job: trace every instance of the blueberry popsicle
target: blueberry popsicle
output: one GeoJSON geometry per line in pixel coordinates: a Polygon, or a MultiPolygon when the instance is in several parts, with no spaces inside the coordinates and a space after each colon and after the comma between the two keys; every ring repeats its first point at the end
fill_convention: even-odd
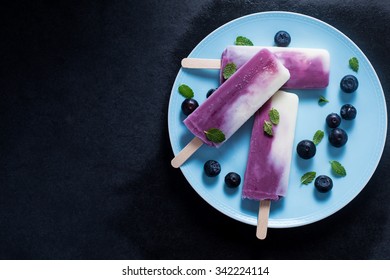
{"type": "Polygon", "coordinates": [[[291,161],[292,155],[296,121],[298,108],[298,95],[282,91],[278,91],[275,95],[258,110],[255,114],[246,169],[244,177],[244,181],[242,193],[242,197],[258,201],[260,201],[260,211],[259,215],[263,215],[265,210],[265,220],[258,219],[258,234],[265,238],[268,220],[268,213],[271,200],[275,201],[285,196],[288,188],[291,161]],[[270,111],[277,111],[279,115],[279,123],[272,125],[272,135],[266,134],[264,125],[267,121],[270,125],[270,111]],[[263,230],[260,235],[259,230],[263,230]],[[261,221],[265,224],[260,225],[261,221]]]}
{"type": "MultiPolygon", "coordinates": [[[[304,48],[267,47],[282,63],[290,72],[291,77],[283,86],[284,89],[314,89],[327,87],[329,82],[330,56],[328,51],[324,49],[304,48]]],[[[253,46],[228,46],[222,54],[221,61],[221,70],[229,63],[234,63],[238,69],[260,49],[265,47],[253,46]]],[[[221,82],[225,81],[222,74],[221,77],[221,82]]]]}
{"type": "Polygon", "coordinates": [[[268,99],[288,80],[290,76],[289,72],[273,54],[268,49],[261,49],[239,69],[223,84],[202,104],[183,121],[187,127],[195,136],[195,138],[183,150],[172,160],[171,164],[175,167],[180,167],[188,158],[194,152],[204,143],[210,146],[219,147],[235,133],[268,99]],[[224,137],[224,141],[215,141],[211,139],[209,133],[213,130],[217,130],[222,133],[224,137]]]}
{"type": "MultiPolygon", "coordinates": [[[[265,47],[276,55],[276,56],[289,71],[291,78],[281,87],[285,89],[319,89],[327,87],[329,82],[330,64],[330,56],[328,51],[324,49],[307,48],[265,47]]],[[[220,72],[220,83],[226,82],[223,76],[223,70],[228,63],[234,63],[238,69],[257,52],[264,47],[258,46],[239,46],[233,45],[227,47],[222,54],[221,59],[195,59],[189,58],[183,59],[182,63],[183,67],[192,68],[201,68],[222,69],[220,72]]]]}

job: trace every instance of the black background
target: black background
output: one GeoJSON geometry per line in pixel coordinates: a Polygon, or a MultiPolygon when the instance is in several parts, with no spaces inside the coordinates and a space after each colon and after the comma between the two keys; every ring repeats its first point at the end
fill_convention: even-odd
{"type": "MultiPolygon", "coordinates": [[[[390,207],[389,152],[387,144],[379,166],[368,184],[356,198],[339,212],[319,222],[298,228],[284,229],[270,229],[266,240],[261,242],[255,238],[255,227],[238,222],[220,213],[205,202],[189,185],[180,171],[169,166],[173,155],[168,138],[167,123],[168,100],[181,60],[210,32],[232,19],[255,12],[277,10],[297,12],[313,16],[332,25],[344,33],[360,47],[376,69],[388,102],[390,92],[389,41],[390,1],[288,1],[224,1],[210,0],[161,1],[144,0],[138,1],[35,1],[2,5],[0,12],[1,50],[0,71],[0,259],[390,259],[390,207]]],[[[371,119],[375,123],[375,111],[371,119]]]]}

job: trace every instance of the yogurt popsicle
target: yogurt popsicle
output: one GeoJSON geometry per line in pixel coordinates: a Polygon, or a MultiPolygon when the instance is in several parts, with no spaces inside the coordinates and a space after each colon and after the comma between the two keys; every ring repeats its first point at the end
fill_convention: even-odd
{"type": "Polygon", "coordinates": [[[298,107],[298,95],[282,91],[278,91],[267,103],[256,112],[252,132],[250,143],[250,147],[244,179],[242,197],[257,200],[277,200],[281,197],[285,196],[288,186],[291,159],[292,157],[293,145],[298,107]],[[265,133],[263,128],[264,122],[270,120],[269,111],[273,108],[279,112],[280,118],[278,125],[273,125],[273,136],[270,136],[265,133]]]}
{"type": "Polygon", "coordinates": [[[205,132],[212,128],[216,128],[224,133],[226,140],[260,108],[290,77],[288,70],[279,62],[271,52],[266,49],[262,49],[250,60],[246,63],[222,85],[200,106],[184,120],[184,123],[191,132],[205,143],[211,146],[219,147],[223,143],[215,143],[207,139],[205,132]]]}
{"type": "MultiPolygon", "coordinates": [[[[228,139],[286,82],[290,77],[289,72],[273,54],[268,49],[261,49],[239,69],[223,84],[202,104],[184,120],[184,123],[191,132],[196,136],[195,151],[203,143],[210,146],[219,147],[228,139]],[[217,129],[224,134],[225,141],[217,143],[209,140],[206,134],[211,129],[217,129]]],[[[175,167],[179,167],[191,154],[184,157],[182,153],[185,148],[170,163],[175,167]]],[[[194,140],[189,143],[194,144],[194,140]]]]}
{"type": "MultiPolygon", "coordinates": [[[[291,76],[289,80],[283,85],[283,89],[317,89],[327,87],[329,82],[330,60],[330,56],[328,51],[324,49],[298,48],[274,47],[267,47],[282,63],[289,71],[291,76]]],[[[221,83],[225,81],[222,74],[223,70],[228,63],[234,63],[238,69],[257,52],[264,47],[254,46],[237,46],[233,45],[227,47],[222,54],[221,59],[221,73],[220,77],[221,83]]]]}
{"type": "Polygon", "coordinates": [[[268,222],[268,215],[271,200],[278,200],[286,195],[288,187],[291,161],[292,155],[296,121],[298,108],[298,96],[294,94],[282,91],[278,91],[275,95],[256,112],[251,136],[249,154],[245,173],[242,193],[242,197],[255,200],[260,201],[260,208],[258,221],[257,234],[258,238],[263,239],[265,238],[268,222]],[[271,109],[276,109],[279,114],[279,123],[273,126],[273,135],[271,136],[265,133],[263,127],[265,122],[270,120],[269,113],[271,109]]]}

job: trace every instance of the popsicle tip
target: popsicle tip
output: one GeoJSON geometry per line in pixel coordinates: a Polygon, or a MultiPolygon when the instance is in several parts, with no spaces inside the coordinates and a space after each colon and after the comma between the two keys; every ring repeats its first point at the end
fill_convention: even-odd
{"type": "Polygon", "coordinates": [[[259,202],[261,203],[260,204],[258,216],[258,220],[256,233],[256,237],[261,240],[265,239],[267,235],[268,224],[268,220],[270,208],[270,204],[271,204],[270,200],[263,200],[259,202]]]}
{"type": "Polygon", "coordinates": [[[179,163],[176,157],[172,159],[171,162],[171,166],[175,168],[179,168],[181,166],[180,161],[179,163]]]}
{"type": "Polygon", "coordinates": [[[186,161],[197,149],[201,147],[203,143],[202,140],[197,137],[195,137],[175,156],[171,161],[171,163],[172,167],[177,168],[179,168],[182,164],[186,162],[186,161]]]}
{"type": "Polygon", "coordinates": [[[183,58],[181,61],[181,66],[185,68],[186,67],[188,66],[186,62],[187,62],[187,58],[183,58]]]}
{"type": "Polygon", "coordinates": [[[256,237],[261,240],[265,240],[265,239],[267,235],[267,231],[263,231],[265,232],[258,233],[257,232],[256,237]]]}
{"type": "Polygon", "coordinates": [[[194,58],[190,58],[186,57],[188,58],[183,58],[181,61],[181,66],[184,68],[203,69],[220,69],[221,65],[221,60],[219,59],[212,59],[194,58]]]}
{"type": "Polygon", "coordinates": [[[263,228],[262,229],[257,231],[256,233],[256,237],[261,240],[264,240],[267,236],[267,227],[263,228]]]}

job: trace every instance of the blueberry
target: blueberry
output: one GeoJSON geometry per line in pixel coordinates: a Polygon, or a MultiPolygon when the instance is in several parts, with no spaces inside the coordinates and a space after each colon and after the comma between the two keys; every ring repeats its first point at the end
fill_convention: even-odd
{"type": "Polygon", "coordinates": [[[290,44],[291,40],[290,34],[288,32],[284,31],[279,31],[275,34],[274,41],[276,45],[277,46],[282,47],[286,47],[290,44]]]}
{"type": "Polygon", "coordinates": [[[329,191],[333,188],[333,182],[331,178],[325,175],[319,175],[315,180],[314,184],[317,190],[322,193],[325,193],[329,191]]]}
{"type": "Polygon", "coordinates": [[[351,75],[347,75],[343,77],[340,83],[340,86],[342,90],[346,93],[351,93],[357,90],[359,84],[357,79],[355,76],[351,75]]]}
{"type": "Polygon", "coordinates": [[[327,116],[326,121],[327,125],[331,128],[335,128],[339,126],[341,122],[341,117],[336,113],[332,113],[327,116]]]}
{"type": "Polygon", "coordinates": [[[346,132],[343,129],[339,128],[334,128],[330,133],[328,138],[330,143],[335,147],[340,147],[344,146],[347,142],[348,140],[348,136],[346,132]]]}
{"type": "Polygon", "coordinates": [[[204,170],[207,176],[212,177],[214,177],[218,175],[221,171],[221,166],[218,161],[213,160],[209,160],[205,162],[204,166],[204,170]]]}
{"type": "Polygon", "coordinates": [[[207,98],[213,94],[216,89],[211,89],[207,92],[206,96],[207,98]]]}
{"type": "Polygon", "coordinates": [[[229,172],[225,177],[225,182],[227,186],[231,188],[235,188],[239,186],[240,185],[241,179],[240,175],[234,172],[229,172]]]}
{"type": "Polygon", "coordinates": [[[197,101],[194,99],[186,98],[182,103],[181,108],[183,113],[187,116],[191,114],[199,105],[197,101]]]}
{"type": "Polygon", "coordinates": [[[352,120],[356,118],[357,111],[355,107],[353,105],[349,104],[346,104],[342,106],[340,112],[341,117],[346,120],[352,120]]]}
{"type": "Polygon", "coordinates": [[[297,146],[297,152],[300,157],[304,159],[309,159],[313,157],[316,153],[316,145],[310,140],[303,140],[299,142],[297,146]]]}

